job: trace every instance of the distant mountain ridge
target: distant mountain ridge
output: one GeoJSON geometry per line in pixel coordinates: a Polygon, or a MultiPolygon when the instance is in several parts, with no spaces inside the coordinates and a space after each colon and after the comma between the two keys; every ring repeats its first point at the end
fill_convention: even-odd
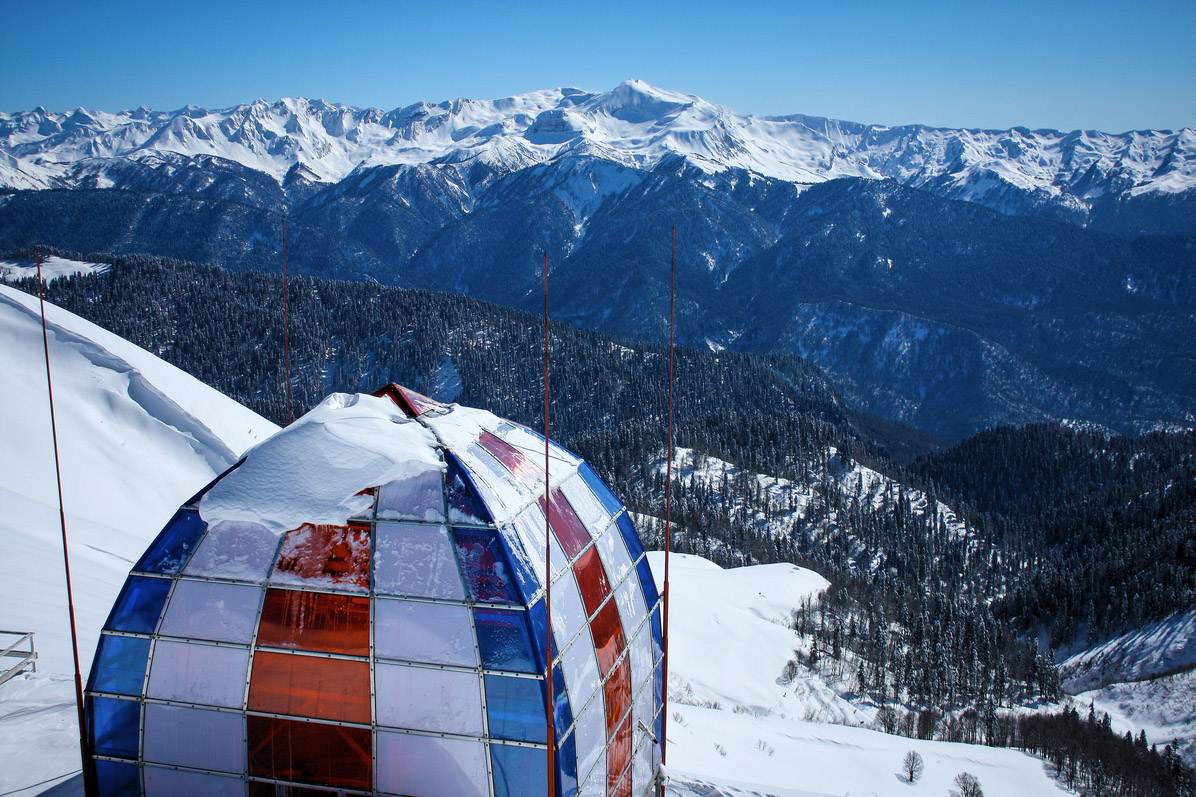
{"type": "Polygon", "coordinates": [[[1196,131],[1137,131],[1115,134],[1092,131],[942,129],[919,125],[888,127],[806,116],[763,117],[744,115],[696,97],[629,80],[604,93],[558,88],[493,100],[458,99],[434,104],[420,102],[388,112],[300,98],[253,102],[215,111],[191,106],[167,112],[144,108],[116,113],[93,111],[0,113],[0,186],[16,190],[118,186],[127,161],[155,167],[165,160],[213,157],[237,163],[283,184],[292,171],[310,181],[333,183],[377,166],[453,165],[505,174],[567,157],[588,156],[647,171],[674,155],[708,175],[731,169],[802,185],[844,177],[892,180],[948,198],[972,201],[1008,213],[1048,213],[1075,223],[1115,227],[1116,203],[1143,197],[1168,198],[1196,188],[1196,131]]]}

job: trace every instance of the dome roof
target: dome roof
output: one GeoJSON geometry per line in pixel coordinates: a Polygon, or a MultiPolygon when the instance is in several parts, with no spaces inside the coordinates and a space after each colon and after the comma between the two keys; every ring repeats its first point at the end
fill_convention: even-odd
{"type": "Polygon", "coordinates": [[[517,797],[547,792],[546,650],[551,625],[556,794],[639,795],[650,794],[659,763],[661,625],[659,599],[640,540],[625,507],[587,464],[560,446],[549,445],[546,480],[544,437],[486,412],[437,402],[393,384],[373,396],[336,394],[259,446],[179,510],[133,568],[101,634],[87,689],[88,735],[93,766],[103,794],[370,794],[517,797]],[[545,512],[551,516],[551,624],[545,606],[545,512]]]}

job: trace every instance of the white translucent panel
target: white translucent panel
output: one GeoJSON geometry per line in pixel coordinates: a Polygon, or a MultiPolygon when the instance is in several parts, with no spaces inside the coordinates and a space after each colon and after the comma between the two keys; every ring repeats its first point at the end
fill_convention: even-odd
{"type": "Polygon", "coordinates": [[[159,632],[165,635],[249,644],[256,625],[263,590],[259,587],[246,585],[184,580],[179,580],[175,586],[159,632]]]}
{"type": "Polygon", "coordinates": [[[629,643],[633,700],[633,717],[651,727],[654,714],[654,672],[651,665],[651,653],[652,649],[650,625],[644,624],[637,636],[629,643]]]}
{"type": "Polygon", "coordinates": [[[443,478],[443,473],[434,469],[421,472],[410,478],[388,483],[378,488],[377,517],[381,519],[408,520],[419,520],[433,522],[441,522],[445,520],[445,508],[443,478]]]}
{"type": "Polygon", "coordinates": [[[472,667],[478,665],[469,608],[461,605],[441,604],[379,599],[374,604],[375,655],[382,657],[472,667]]]}
{"type": "Polygon", "coordinates": [[[151,762],[236,773],[244,773],[246,748],[242,714],[152,703],[147,703],[145,707],[143,739],[145,760],[151,762]]]}
{"type": "MultiPolygon", "coordinates": [[[[516,424],[504,423],[499,425],[496,433],[510,444],[520,449],[537,463],[544,463],[544,443],[543,438],[516,424]]],[[[558,483],[572,471],[581,460],[554,443],[550,447],[550,458],[554,482],[558,483]]]]}
{"type": "Polygon", "coordinates": [[[481,741],[440,738],[381,731],[377,735],[377,787],[380,792],[419,797],[487,797],[489,792],[485,747],[481,741]]]}
{"type": "Polygon", "coordinates": [[[586,611],[572,569],[565,571],[553,585],[551,599],[551,617],[555,640],[555,644],[564,649],[579,632],[588,627],[586,611]]]}
{"type": "Polygon", "coordinates": [[[376,592],[438,598],[463,599],[465,594],[456,561],[454,546],[446,528],[405,524],[378,523],[376,527],[376,546],[373,572],[376,592]]]}
{"type": "MultiPolygon", "coordinates": [[[[542,585],[544,581],[545,567],[545,552],[546,526],[544,514],[537,503],[532,503],[513,520],[513,527],[521,543],[538,582],[542,585]]],[[[564,565],[563,561],[559,560],[554,563],[554,572],[558,572],[564,565]]]]}
{"type": "Polygon", "coordinates": [[[192,643],[157,640],[152,653],[147,697],[225,707],[242,708],[244,701],[249,659],[248,649],[221,647],[192,643]]]}
{"type": "MultiPolygon", "coordinates": [[[[615,591],[615,599],[627,637],[635,637],[646,641],[650,636],[650,625],[636,575],[634,573],[619,585],[615,591]]],[[[636,670],[635,649],[633,645],[632,650],[632,673],[633,683],[639,683],[639,676],[636,670]]],[[[646,658],[644,666],[650,669],[650,643],[647,644],[645,656],[646,658]]]]}
{"type": "Polygon", "coordinates": [[[184,571],[188,575],[202,575],[257,582],[263,582],[267,576],[280,543],[280,537],[262,525],[250,522],[227,521],[218,523],[211,528],[184,571]]]}
{"type": "Polygon", "coordinates": [[[555,580],[559,577],[562,572],[571,572],[569,558],[565,553],[555,533],[549,536],[551,562],[553,578],[555,580]]]}
{"type": "Polygon", "coordinates": [[[181,794],[190,797],[244,797],[247,793],[247,785],[241,778],[228,776],[197,772],[191,772],[151,766],[145,766],[145,797],[176,797],[181,794]]]}
{"type": "Polygon", "coordinates": [[[584,709],[577,720],[575,732],[578,762],[579,795],[605,797],[607,782],[606,759],[605,714],[602,695],[600,690],[584,709]]]}
{"type": "Polygon", "coordinates": [[[562,667],[565,677],[566,689],[572,708],[583,706],[593,698],[601,702],[603,697],[597,660],[590,632],[587,627],[578,639],[564,651],[562,658],[562,667]]]}
{"type": "Polygon", "coordinates": [[[475,484],[497,517],[503,517],[515,511],[532,500],[533,496],[503,465],[488,452],[475,443],[470,445],[467,450],[459,455],[470,471],[475,484]]]}
{"type": "Polygon", "coordinates": [[[472,673],[379,663],[375,668],[377,723],[391,727],[464,734],[482,734],[482,717],[480,676],[472,673]]]}
{"type": "MultiPolygon", "coordinates": [[[[637,796],[647,794],[652,783],[654,770],[653,762],[654,746],[651,737],[641,728],[637,727],[634,736],[634,742],[632,768],[632,794],[637,796]]],[[[652,727],[651,722],[644,722],[648,727],[652,727]]]]}
{"type": "Polygon", "coordinates": [[[601,504],[580,475],[575,474],[561,484],[562,491],[577,514],[589,529],[592,535],[596,536],[610,524],[611,516],[601,504]]]}
{"type": "Polygon", "coordinates": [[[610,525],[597,541],[596,546],[612,586],[616,586],[626,578],[629,573],[633,572],[633,564],[622,535],[615,525],[610,525]]]}

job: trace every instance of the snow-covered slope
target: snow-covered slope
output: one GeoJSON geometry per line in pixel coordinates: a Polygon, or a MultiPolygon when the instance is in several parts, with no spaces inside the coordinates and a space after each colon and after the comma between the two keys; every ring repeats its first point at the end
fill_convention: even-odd
{"type": "Polygon", "coordinates": [[[1176,193],[1196,186],[1196,131],[1138,131],[1116,135],[1092,131],[968,130],[866,125],[800,115],[771,118],[743,115],[696,97],[629,80],[606,92],[589,93],[564,87],[493,100],[456,100],[434,104],[422,102],[388,112],[298,98],[256,102],[215,111],[189,106],[169,113],[142,108],[116,113],[83,110],[55,114],[44,109],[0,115],[0,186],[18,189],[111,186],[122,161],[141,160],[152,166],[168,155],[218,157],[283,180],[293,166],[309,179],[335,183],[359,168],[395,164],[484,164],[506,173],[567,156],[586,155],[646,169],[674,155],[709,174],[732,168],[805,184],[840,177],[885,178],[998,207],[1009,189],[1076,206],[1107,193],[1176,193]]]}
{"type": "MultiPolygon", "coordinates": [[[[772,795],[782,797],[854,794],[945,794],[958,773],[968,771],[979,779],[986,795],[1031,795],[1063,793],[1046,772],[1042,761],[1013,750],[905,738],[859,727],[871,719],[871,712],[855,707],[804,667],[791,682],[777,682],[800,640],[787,621],[799,602],[825,589],[829,583],[816,573],[787,564],[725,569],[699,557],[674,554],[670,566],[670,698],[668,728],[668,764],[672,785],[668,793],[681,797],[772,795]],[[903,756],[912,748],[926,761],[925,776],[914,785],[900,781],[898,774],[903,756]]],[[[648,554],[658,585],[663,586],[663,553],[648,554]]]]}
{"type": "MultiPolygon", "coordinates": [[[[83,666],[89,666],[99,630],[131,565],[182,502],[231,464],[250,445],[275,431],[273,424],[129,342],[56,307],[46,305],[64,498],[83,666]]],[[[8,404],[0,422],[0,533],[6,544],[7,574],[0,582],[0,628],[34,632],[40,670],[61,674],[72,671],[55,475],[41,325],[36,298],[0,284],[0,345],[5,365],[0,371],[0,393],[8,404]]]]}

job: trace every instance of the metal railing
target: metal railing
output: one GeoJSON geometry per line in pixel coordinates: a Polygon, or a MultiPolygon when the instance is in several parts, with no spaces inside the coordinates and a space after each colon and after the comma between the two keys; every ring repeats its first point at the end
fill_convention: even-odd
{"type": "Polygon", "coordinates": [[[37,654],[34,649],[33,638],[33,632],[24,632],[0,630],[0,645],[15,637],[15,641],[0,651],[0,684],[3,684],[28,668],[35,673],[37,654]],[[6,659],[18,659],[17,663],[9,664],[6,659]],[[27,649],[21,649],[25,643],[29,643],[27,649]]]}

